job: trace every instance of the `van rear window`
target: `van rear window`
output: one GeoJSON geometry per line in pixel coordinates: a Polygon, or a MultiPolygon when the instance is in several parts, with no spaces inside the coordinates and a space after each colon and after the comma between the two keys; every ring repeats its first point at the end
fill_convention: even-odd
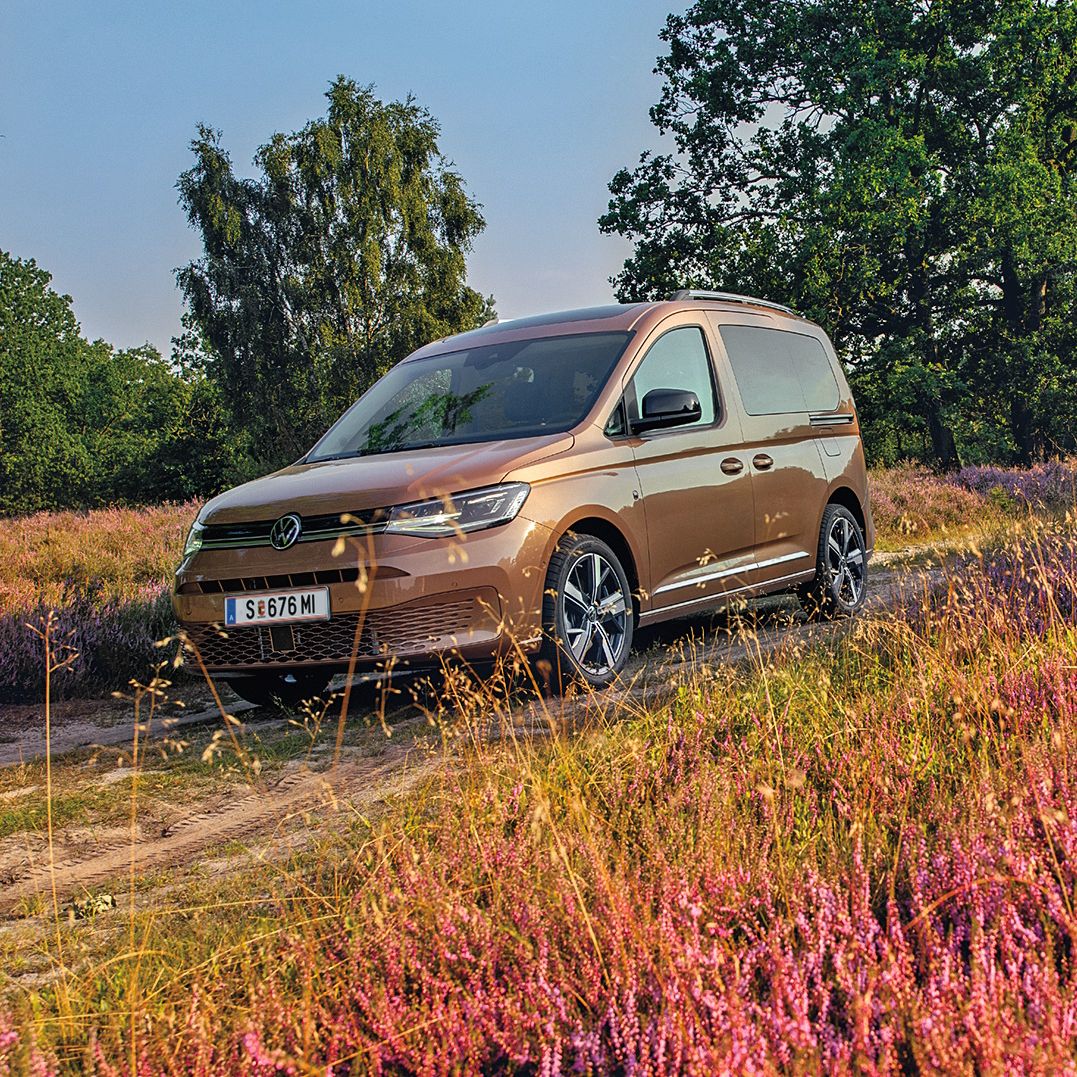
{"type": "Polygon", "coordinates": [[[718,329],[729,358],[745,410],[752,415],[832,411],[838,406],[840,394],[830,361],[822,345],[816,338],[793,332],[751,326],[719,325],[718,329]]]}

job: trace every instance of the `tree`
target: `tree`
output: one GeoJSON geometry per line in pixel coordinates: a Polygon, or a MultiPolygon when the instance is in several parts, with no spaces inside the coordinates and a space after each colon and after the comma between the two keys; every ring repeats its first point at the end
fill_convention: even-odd
{"type": "Polygon", "coordinates": [[[672,153],[644,153],[636,170],[616,173],[601,228],[635,239],[635,251],[614,283],[623,298],[650,297],[687,284],[783,295],[827,327],[852,370],[863,412],[886,455],[910,450],[922,432],[925,454],[944,466],[956,463],[960,449],[1029,458],[1049,440],[1043,405],[1073,384],[1072,273],[1077,261],[1077,204],[1072,189],[1074,119],[1077,115],[1077,1],[1007,0],[989,6],[922,0],[700,0],[683,16],[670,16],[662,35],[670,50],[657,66],[666,81],[652,120],[673,139],[672,153]]]}
{"type": "Polygon", "coordinates": [[[33,262],[0,252],[0,515],[124,502],[135,503],[187,498],[215,492],[243,470],[245,442],[227,427],[217,388],[195,369],[184,369],[164,360],[152,346],[117,351],[103,341],[90,342],[82,337],[68,297],[52,290],[50,275],[33,262]]]}
{"type": "Polygon", "coordinates": [[[62,506],[66,490],[80,485],[90,459],[79,432],[69,421],[73,403],[82,391],[90,364],[89,347],[82,338],[68,298],[50,289],[51,277],[32,260],[22,260],[0,250],[0,514],[62,506]]]}
{"type": "Polygon", "coordinates": [[[462,179],[438,152],[438,124],[413,101],[386,104],[342,76],[328,89],[328,113],[292,135],[276,134],[257,152],[258,179],[238,178],[216,132],[201,126],[192,147],[197,162],[179,180],[180,201],[204,242],[204,255],[177,274],[193,321],[209,346],[208,377],[220,388],[239,425],[248,428],[268,463],[279,464],[300,455],[355,397],[406,354],[432,339],[479,325],[490,315],[491,303],[465,284],[465,253],[485,225],[477,204],[468,197],[462,179]]]}

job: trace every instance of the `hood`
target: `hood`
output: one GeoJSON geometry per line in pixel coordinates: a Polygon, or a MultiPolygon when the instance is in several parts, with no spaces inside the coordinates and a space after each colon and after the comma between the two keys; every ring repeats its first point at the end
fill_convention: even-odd
{"type": "Polygon", "coordinates": [[[412,451],[294,465],[232,489],[210,500],[198,515],[201,522],[234,523],[274,519],[290,511],[307,516],[381,508],[499,483],[513,470],[568,450],[575,443],[572,434],[558,434],[469,445],[451,445],[412,451]]]}

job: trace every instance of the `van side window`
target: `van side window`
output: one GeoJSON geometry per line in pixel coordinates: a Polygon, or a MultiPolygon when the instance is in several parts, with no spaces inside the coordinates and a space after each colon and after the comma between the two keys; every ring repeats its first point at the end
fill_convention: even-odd
{"type": "Polygon", "coordinates": [[[815,338],[796,333],[784,333],[796,370],[800,378],[808,412],[832,411],[838,407],[840,394],[831,363],[820,341],[815,338]]]}
{"type": "Polygon", "coordinates": [[[719,329],[746,412],[752,415],[764,415],[811,411],[831,411],[839,404],[839,391],[829,359],[819,341],[803,334],[752,326],[722,325],[719,329]]]}
{"type": "Polygon", "coordinates": [[[716,410],[714,386],[710,360],[701,328],[689,326],[668,331],[651,347],[633,376],[636,410],[640,409],[645,395],[654,388],[690,390],[699,398],[702,416],[694,423],[676,428],[682,430],[692,425],[706,425],[714,422],[716,410]]]}
{"type": "Polygon", "coordinates": [[[610,416],[604,429],[604,432],[607,437],[620,437],[624,436],[628,433],[628,429],[625,414],[625,402],[623,397],[618,403],[616,408],[610,416]]]}

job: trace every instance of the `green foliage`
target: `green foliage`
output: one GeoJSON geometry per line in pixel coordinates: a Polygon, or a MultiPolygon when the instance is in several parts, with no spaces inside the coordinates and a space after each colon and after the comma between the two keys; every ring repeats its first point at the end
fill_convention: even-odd
{"type": "Polygon", "coordinates": [[[700,0],[683,16],[671,16],[662,35],[670,49],[657,68],[667,81],[651,117],[673,144],[671,152],[643,155],[636,169],[617,172],[601,228],[633,238],[637,247],[614,282],[622,298],[654,297],[686,284],[755,291],[787,298],[828,327],[851,370],[878,459],[924,456],[942,463],[1011,456],[1023,460],[1075,445],[1072,420],[1077,410],[1073,273],[1077,265],[1077,198],[1072,187],[1077,141],[1077,3],[1016,0],[980,5],[791,0],[700,0]]]}
{"type": "Polygon", "coordinates": [[[92,348],[82,339],[68,299],[49,289],[50,276],[32,261],[21,261],[0,250],[0,513],[59,505],[69,484],[80,484],[89,464],[87,447],[68,421],[91,367],[92,348]]]}
{"type": "Polygon", "coordinates": [[[207,344],[204,372],[233,412],[234,424],[249,431],[265,464],[278,465],[303,453],[340,412],[398,360],[430,339],[475,327],[490,315],[490,303],[465,284],[465,252],[485,225],[477,205],[467,196],[463,182],[437,150],[438,126],[429,114],[411,101],[387,104],[342,76],[328,89],[328,114],[290,135],[276,134],[257,152],[258,179],[238,178],[216,132],[202,126],[192,146],[197,162],[179,180],[180,201],[204,241],[204,255],[177,274],[195,325],[207,344]]]}
{"type": "Polygon", "coordinates": [[[183,499],[216,491],[243,466],[243,440],[227,429],[218,390],[196,371],[180,372],[151,346],[117,351],[103,341],[88,342],[82,337],[68,298],[50,289],[51,276],[34,263],[0,251],[0,515],[48,509],[183,499]]]}

